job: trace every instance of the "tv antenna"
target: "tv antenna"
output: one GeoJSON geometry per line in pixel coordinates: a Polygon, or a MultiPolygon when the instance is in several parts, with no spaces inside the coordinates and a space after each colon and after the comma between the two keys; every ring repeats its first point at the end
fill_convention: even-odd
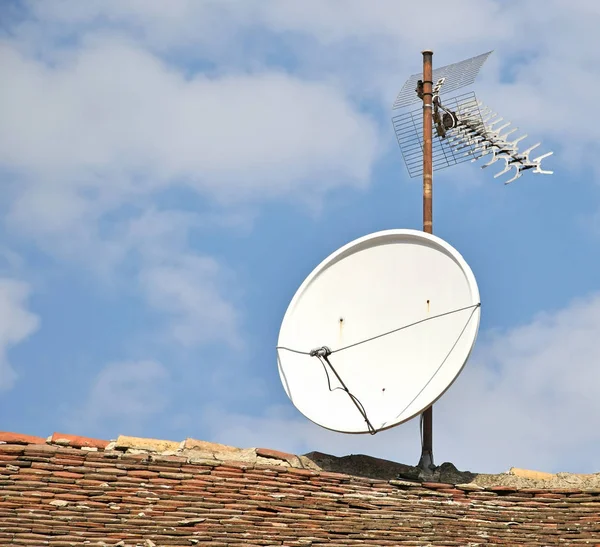
{"type": "Polygon", "coordinates": [[[497,178],[512,172],[512,177],[505,180],[505,184],[511,183],[527,171],[540,174],[550,174],[554,172],[542,169],[541,161],[554,153],[549,152],[532,159],[529,154],[542,144],[537,143],[524,150],[519,151],[519,143],[528,136],[510,137],[519,130],[478,100],[473,92],[457,95],[442,101],[442,96],[474,83],[480,69],[492,52],[488,52],[463,61],[432,70],[432,51],[423,51],[423,74],[413,74],[404,84],[393,105],[393,110],[405,108],[419,101],[423,102],[423,107],[396,115],[392,119],[395,132],[410,177],[422,176],[428,178],[431,172],[467,161],[474,162],[482,158],[490,159],[480,167],[485,168],[498,162],[505,167],[493,177],[497,178]]]}
{"type": "MultiPolygon", "coordinates": [[[[482,66],[492,52],[487,52],[472,58],[432,70],[432,50],[422,51],[423,71],[408,78],[393,104],[393,110],[404,109],[422,100],[422,108],[401,113],[392,117],[395,133],[410,177],[423,176],[423,231],[432,235],[432,172],[467,161],[474,162],[483,158],[487,160],[481,167],[486,168],[499,162],[504,168],[495,174],[494,178],[512,174],[504,183],[510,184],[528,171],[538,174],[552,174],[552,171],[543,170],[541,162],[553,153],[546,153],[532,159],[530,155],[542,143],[536,143],[520,152],[519,145],[528,135],[513,137],[518,128],[508,128],[512,125],[478,100],[473,92],[460,94],[446,99],[447,94],[473,84],[482,66]]],[[[421,414],[422,446],[419,468],[426,470],[433,467],[433,409],[431,405],[421,414]]]]}

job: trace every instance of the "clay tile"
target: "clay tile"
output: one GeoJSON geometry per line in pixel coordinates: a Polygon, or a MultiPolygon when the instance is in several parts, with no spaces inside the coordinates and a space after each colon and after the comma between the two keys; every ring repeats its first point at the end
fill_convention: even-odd
{"type": "Polygon", "coordinates": [[[494,492],[502,492],[506,493],[519,491],[518,490],[518,488],[513,486],[499,485],[489,486],[488,490],[494,492]]]}
{"type": "Polygon", "coordinates": [[[195,439],[191,438],[187,438],[184,442],[183,449],[186,450],[194,450],[204,452],[222,453],[229,452],[236,452],[240,450],[239,448],[232,446],[200,440],[195,439]]]}
{"type": "Polygon", "coordinates": [[[396,479],[393,479],[388,481],[391,485],[400,487],[404,488],[409,487],[420,487],[421,483],[419,482],[411,481],[396,479]]]}
{"type": "Polygon", "coordinates": [[[538,480],[550,480],[555,476],[551,473],[543,472],[541,471],[529,470],[512,467],[509,471],[509,474],[523,478],[538,480]]]}
{"type": "Polygon", "coordinates": [[[0,432],[0,442],[11,444],[43,444],[47,442],[45,438],[29,435],[19,433],[7,432],[0,432]]]}
{"type": "Polygon", "coordinates": [[[115,448],[119,450],[126,450],[130,449],[143,450],[151,452],[176,452],[179,450],[182,443],[173,441],[133,437],[120,435],[115,443],[115,448]]]}
{"type": "Polygon", "coordinates": [[[297,457],[293,454],[287,453],[275,450],[263,448],[256,448],[256,455],[267,458],[278,459],[288,461],[297,457]]]}
{"type": "Polygon", "coordinates": [[[110,441],[79,436],[60,433],[55,432],[49,441],[53,444],[68,446],[75,448],[80,448],[84,447],[89,448],[96,448],[103,451],[109,443],[110,441]]]}
{"type": "Polygon", "coordinates": [[[432,482],[423,482],[422,485],[423,488],[434,489],[450,489],[454,488],[454,485],[446,483],[432,482]]]}

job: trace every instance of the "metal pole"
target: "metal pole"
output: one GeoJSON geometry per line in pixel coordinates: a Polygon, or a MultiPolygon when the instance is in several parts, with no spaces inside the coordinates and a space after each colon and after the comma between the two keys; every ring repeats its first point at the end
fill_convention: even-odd
{"type": "MultiPolygon", "coordinates": [[[[433,233],[432,216],[432,120],[433,115],[432,110],[432,61],[433,51],[425,49],[422,53],[423,59],[423,142],[423,231],[427,233],[433,233]]],[[[421,417],[422,431],[422,449],[421,456],[418,466],[424,470],[429,470],[434,467],[433,452],[433,433],[432,429],[433,413],[433,407],[429,406],[423,413],[421,417]]]]}

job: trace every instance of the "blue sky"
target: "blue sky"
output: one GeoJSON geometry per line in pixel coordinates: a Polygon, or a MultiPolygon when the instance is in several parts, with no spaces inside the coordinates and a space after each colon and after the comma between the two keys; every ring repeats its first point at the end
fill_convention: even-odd
{"type": "Polygon", "coordinates": [[[526,143],[543,142],[542,149],[556,152],[544,165],[556,172],[552,177],[527,174],[508,187],[475,165],[466,164],[437,173],[434,183],[434,231],[462,252],[477,277],[482,299],[482,322],[476,350],[460,378],[435,408],[435,458],[477,471],[503,471],[512,466],[579,472],[598,472],[600,393],[600,191],[597,162],[600,127],[583,109],[600,80],[599,5],[591,0],[529,2],[459,1],[449,14],[441,1],[433,1],[435,19],[419,17],[419,7],[396,2],[231,0],[213,1],[3,1],[0,11],[0,187],[2,191],[0,257],[0,413],[2,429],[46,436],[56,431],[106,438],[124,434],[179,440],[190,436],[240,446],[263,446],[296,452],[365,453],[414,464],[420,453],[416,420],[373,437],[335,434],[306,421],[289,402],[279,382],[274,349],[282,316],[296,288],[315,265],[341,245],[372,231],[421,227],[420,181],[408,178],[392,129],[390,107],[405,78],[419,69],[421,49],[432,47],[435,67],[494,49],[475,87],[478,97],[530,135],[526,143]]]}

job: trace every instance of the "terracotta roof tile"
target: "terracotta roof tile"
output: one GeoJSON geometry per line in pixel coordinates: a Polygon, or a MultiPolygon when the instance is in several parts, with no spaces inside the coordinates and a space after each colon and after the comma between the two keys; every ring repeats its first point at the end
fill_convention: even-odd
{"type": "Polygon", "coordinates": [[[0,432],[0,442],[11,444],[40,444],[46,442],[45,438],[30,435],[26,435],[18,433],[6,432],[0,432]]]}
{"type": "Polygon", "coordinates": [[[56,433],[48,439],[0,433],[0,545],[159,547],[174,545],[225,547],[248,545],[306,546],[420,546],[597,544],[600,533],[600,475],[566,476],[563,489],[556,486],[561,483],[555,475],[513,472],[500,476],[455,475],[464,482],[448,480],[452,473],[430,482],[396,479],[397,473],[406,472],[409,466],[363,457],[336,458],[318,453],[301,457],[269,449],[243,449],[191,439],[181,442],[121,437],[114,443],[70,435],[56,433]]]}
{"type": "Polygon", "coordinates": [[[109,443],[109,441],[102,440],[79,436],[59,433],[55,433],[50,437],[49,442],[60,445],[69,446],[75,448],[94,448],[102,450],[106,448],[109,443]]]}
{"type": "Polygon", "coordinates": [[[125,436],[120,435],[115,443],[115,448],[121,450],[141,450],[149,452],[176,452],[180,447],[182,443],[173,441],[168,441],[162,440],[141,438],[125,436]]]}

